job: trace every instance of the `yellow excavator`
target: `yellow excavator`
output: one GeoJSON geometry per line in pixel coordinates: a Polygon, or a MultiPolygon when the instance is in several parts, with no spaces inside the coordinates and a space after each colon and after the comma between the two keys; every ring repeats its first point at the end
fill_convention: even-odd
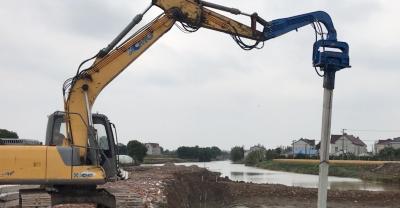
{"type": "MultiPolygon", "coordinates": [[[[99,114],[92,114],[91,110],[96,98],[105,87],[143,53],[147,49],[176,24],[183,30],[187,32],[194,32],[200,28],[205,28],[229,34],[242,49],[248,50],[262,47],[265,41],[279,36],[309,24],[315,28],[316,41],[313,48],[313,66],[331,76],[338,70],[349,67],[348,46],[345,42],[338,42],[336,38],[336,32],[330,17],[327,13],[320,11],[269,21],[264,20],[255,13],[247,14],[237,9],[224,6],[200,0],[153,0],[150,6],[146,8],[144,12],[136,16],[112,42],[93,57],[82,62],[78,69],[76,75],[66,81],[63,86],[64,102],[64,111],[56,112],[49,116],[46,137],[45,145],[0,145],[0,184],[36,184],[41,185],[41,189],[26,190],[26,195],[44,192],[51,194],[51,205],[67,203],[95,203],[100,207],[116,207],[115,196],[105,190],[97,188],[97,186],[115,180],[127,178],[127,173],[118,167],[115,126],[110,122],[106,116],[99,114]],[[163,13],[128,37],[125,36],[141,21],[143,16],[153,5],[162,9],[163,13]],[[250,24],[246,25],[218,13],[217,11],[250,17],[250,24]],[[81,70],[82,66],[90,60],[94,61],[90,67],[81,70]],[[242,38],[253,40],[254,44],[249,45],[244,42],[242,38]],[[258,29],[261,25],[262,31],[258,29]]],[[[23,193],[20,200],[22,207],[25,201],[23,193]]]]}

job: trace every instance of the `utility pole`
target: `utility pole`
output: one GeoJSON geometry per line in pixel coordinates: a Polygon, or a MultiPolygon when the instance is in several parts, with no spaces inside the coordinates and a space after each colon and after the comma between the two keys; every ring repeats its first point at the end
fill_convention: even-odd
{"type": "Polygon", "coordinates": [[[307,141],[305,146],[304,144],[304,154],[307,158],[307,141]]]}
{"type": "Polygon", "coordinates": [[[345,131],[348,129],[342,129],[342,161],[344,158],[344,152],[345,154],[344,149],[344,141],[345,137],[344,139],[345,131]]]}
{"type": "Polygon", "coordinates": [[[295,140],[292,140],[292,154],[293,152],[292,158],[295,159],[295,155],[294,146],[295,140]]]}

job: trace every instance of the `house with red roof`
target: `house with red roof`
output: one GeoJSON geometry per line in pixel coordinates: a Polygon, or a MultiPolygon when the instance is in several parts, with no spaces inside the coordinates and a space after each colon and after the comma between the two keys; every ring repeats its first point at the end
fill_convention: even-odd
{"type": "Polygon", "coordinates": [[[345,133],[346,134],[340,135],[331,135],[330,150],[330,155],[334,155],[336,156],[349,153],[353,154],[357,156],[362,156],[367,154],[367,145],[358,137],[352,136],[354,135],[349,135],[345,133]]]}
{"type": "Polygon", "coordinates": [[[400,149],[400,137],[396,137],[398,138],[389,139],[379,140],[376,142],[374,147],[375,153],[379,153],[382,150],[387,147],[391,147],[395,149],[400,149]]]}

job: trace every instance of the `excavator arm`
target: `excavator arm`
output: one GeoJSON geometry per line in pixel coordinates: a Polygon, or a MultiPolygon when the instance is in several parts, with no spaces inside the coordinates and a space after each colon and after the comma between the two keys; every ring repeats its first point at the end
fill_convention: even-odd
{"type": "Polygon", "coordinates": [[[108,53],[104,57],[100,57],[101,51],[96,58],[94,64],[87,69],[81,71],[66,83],[70,82],[71,86],[69,90],[68,98],[65,102],[65,110],[67,113],[67,133],[71,144],[80,148],[80,155],[82,159],[86,158],[88,141],[94,137],[91,127],[93,123],[91,120],[91,110],[96,98],[105,86],[121,73],[127,66],[135,60],[148,48],[172,27],[175,22],[170,13],[165,13],[157,18],[148,26],[144,28],[139,32],[117,48],[108,53]]]}
{"type": "Polygon", "coordinates": [[[267,22],[256,14],[246,14],[237,9],[227,7],[199,0],[153,0],[152,4],[141,14],[137,15],[127,27],[105,48],[101,50],[96,54],[94,63],[87,69],[77,72],[76,76],[66,81],[64,85],[64,95],[69,94],[65,101],[65,110],[67,114],[67,124],[68,138],[71,144],[80,148],[80,155],[82,159],[86,159],[88,143],[92,148],[90,140],[95,140],[95,134],[92,127],[91,114],[91,109],[97,97],[105,86],[116,77],[164,34],[169,31],[176,22],[180,22],[185,30],[194,32],[201,27],[225,33],[230,34],[241,47],[246,50],[257,48],[258,44],[275,37],[279,36],[303,26],[316,22],[322,22],[328,30],[328,36],[327,40],[321,40],[314,45],[313,60],[314,66],[319,67],[323,70],[329,65],[335,65],[335,71],[348,66],[348,46],[344,43],[336,41],[336,33],[329,15],[323,12],[318,12],[267,22]],[[164,12],[151,22],[139,30],[121,44],[117,45],[135,25],[139,23],[145,13],[149,10],[152,5],[160,7],[164,12]],[[241,23],[216,12],[214,10],[229,12],[236,15],[245,15],[250,17],[251,22],[250,26],[241,23]],[[318,49],[328,47],[341,50],[328,54],[318,49]],[[247,45],[240,38],[255,40],[255,45],[247,45]],[[257,30],[257,24],[264,27],[262,31],[257,30]]]}

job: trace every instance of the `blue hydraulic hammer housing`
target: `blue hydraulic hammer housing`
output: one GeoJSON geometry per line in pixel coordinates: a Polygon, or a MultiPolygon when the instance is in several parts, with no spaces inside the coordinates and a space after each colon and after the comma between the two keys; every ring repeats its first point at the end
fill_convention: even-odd
{"type": "Polygon", "coordinates": [[[286,18],[278,19],[268,22],[264,26],[264,38],[267,40],[274,38],[309,24],[322,23],[325,27],[327,31],[326,39],[322,34],[322,39],[316,41],[313,46],[313,54],[312,58],[314,67],[319,67],[325,74],[324,87],[330,89],[334,89],[334,82],[335,72],[345,68],[350,68],[349,59],[349,47],[347,43],[337,41],[337,34],[330,16],[325,12],[321,11],[317,11],[301,15],[286,18]]]}
{"type": "Polygon", "coordinates": [[[325,40],[319,40],[314,43],[313,50],[313,63],[314,67],[319,67],[323,69],[324,69],[328,67],[334,67],[337,71],[341,69],[350,67],[349,64],[349,47],[347,43],[346,42],[342,42],[325,40]],[[337,51],[330,51],[325,49],[337,49],[337,51]],[[324,49],[321,52],[320,49],[324,49]]]}

